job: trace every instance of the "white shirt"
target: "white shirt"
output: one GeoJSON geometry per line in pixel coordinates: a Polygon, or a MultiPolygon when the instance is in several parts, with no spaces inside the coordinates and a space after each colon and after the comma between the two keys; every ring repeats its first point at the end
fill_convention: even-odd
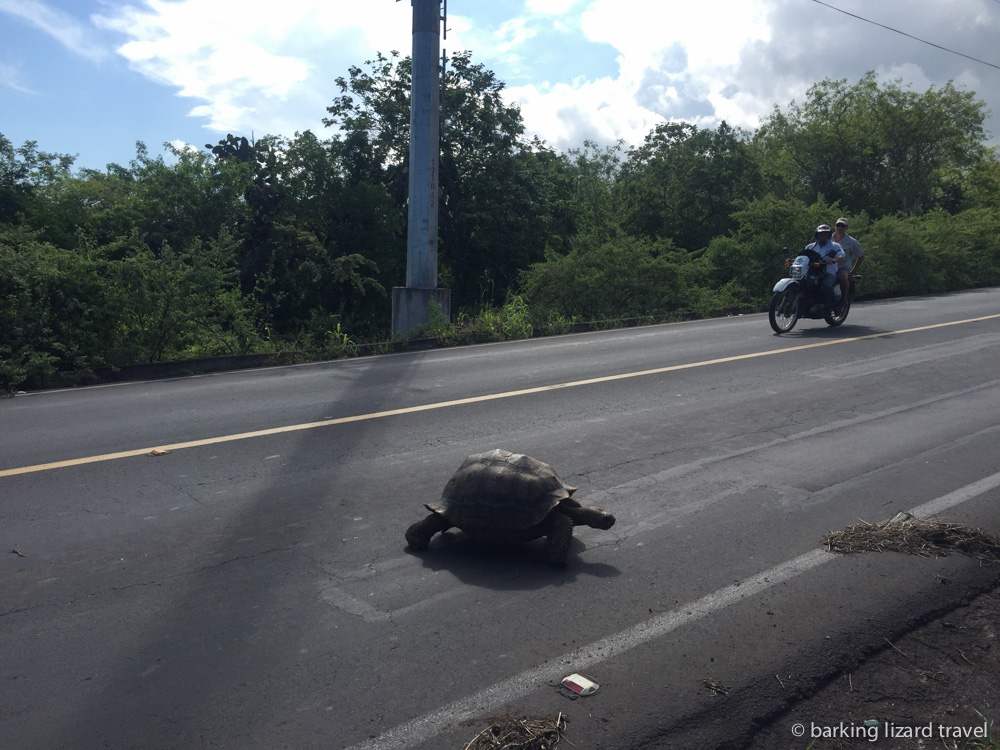
{"type": "Polygon", "coordinates": [[[838,269],[838,263],[846,258],[846,256],[841,245],[831,240],[826,243],[821,245],[818,241],[806,246],[806,250],[813,250],[819,254],[823,259],[832,258],[838,262],[825,264],[825,273],[836,276],[838,269]]]}

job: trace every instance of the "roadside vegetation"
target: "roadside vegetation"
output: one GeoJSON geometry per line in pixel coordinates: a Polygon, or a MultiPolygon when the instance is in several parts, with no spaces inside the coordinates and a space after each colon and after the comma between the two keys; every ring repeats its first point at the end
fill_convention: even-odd
{"type": "MultiPolygon", "coordinates": [[[[437,313],[425,333],[443,341],[496,340],[567,331],[580,322],[683,319],[764,307],[783,269],[784,247],[797,248],[809,241],[814,227],[846,215],[866,251],[862,297],[933,293],[1000,284],[1000,166],[983,125],[988,111],[974,93],[950,84],[919,93],[869,74],[854,84],[826,79],[812,87],[804,101],[778,106],[752,134],[723,123],[712,130],[681,122],[659,124],[638,147],[582,145],[562,154],[525,135],[519,110],[502,100],[504,84],[466,52],[451,57],[443,83],[446,111],[442,134],[439,279],[453,294],[452,322],[437,313]]],[[[43,152],[34,141],[17,146],[0,134],[0,393],[84,382],[99,368],[223,355],[301,351],[321,357],[352,356],[362,343],[390,342],[390,290],[405,279],[409,60],[392,53],[338,77],[323,136],[309,132],[251,140],[234,134],[201,150],[174,150],[154,156],[139,142],[130,164],[75,170],[73,156],[43,152]]]]}

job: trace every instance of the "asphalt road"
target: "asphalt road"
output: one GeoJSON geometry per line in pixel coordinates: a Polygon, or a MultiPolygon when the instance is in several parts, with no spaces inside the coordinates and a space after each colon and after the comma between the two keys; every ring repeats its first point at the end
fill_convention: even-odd
{"type": "Polygon", "coordinates": [[[895,555],[837,556],[820,549],[824,534],[862,519],[878,522],[900,511],[934,512],[1000,533],[1000,288],[960,294],[859,304],[841,329],[805,320],[790,334],[775,337],[762,315],[172,380],[30,394],[0,401],[0,747],[27,750],[111,748],[313,748],[461,750],[490,717],[509,711],[571,718],[567,738],[580,749],[738,746],[758,723],[907,626],[997,583],[997,572],[956,556],[933,560],[895,555]],[[567,569],[550,568],[541,541],[513,549],[481,549],[453,530],[417,555],[406,550],[403,534],[466,456],[498,446],[550,462],[586,504],[600,505],[619,519],[611,531],[578,529],[567,569]],[[553,685],[572,672],[584,672],[602,685],[596,696],[570,701],[553,685]],[[726,686],[728,695],[714,694],[703,680],[726,686]]]}

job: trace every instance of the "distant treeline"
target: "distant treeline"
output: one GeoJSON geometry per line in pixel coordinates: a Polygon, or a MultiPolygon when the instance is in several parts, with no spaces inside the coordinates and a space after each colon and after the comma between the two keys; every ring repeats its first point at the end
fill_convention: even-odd
{"type": "MultiPolygon", "coordinates": [[[[648,316],[696,317],[734,308],[762,308],[784,270],[782,247],[798,248],[810,239],[815,226],[846,215],[867,253],[862,295],[918,294],[1000,284],[1000,165],[984,131],[985,104],[952,84],[919,93],[868,74],[855,85],[825,79],[810,89],[804,102],[775,108],[756,132],[669,122],[656,127],[639,147],[583,145],[562,154],[524,135],[520,111],[502,100],[503,82],[462,52],[445,69],[441,172],[439,284],[453,291],[454,325],[435,316],[432,332],[442,336],[461,326],[489,339],[530,335],[532,327],[560,331],[573,322],[648,316]]],[[[311,132],[251,141],[233,134],[201,151],[170,149],[170,158],[152,157],[141,142],[128,166],[74,170],[73,157],[42,152],[33,141],[17,147],[0,134],[0,392],[82,382],[97,368],[219,355],[298,349],[334,355],[350,352],[355,342],[390,339],[390,287],[404,284],[410,61],[393,53],[347,71],[324,121],[336,134],[324,140],[311,132]]]]}

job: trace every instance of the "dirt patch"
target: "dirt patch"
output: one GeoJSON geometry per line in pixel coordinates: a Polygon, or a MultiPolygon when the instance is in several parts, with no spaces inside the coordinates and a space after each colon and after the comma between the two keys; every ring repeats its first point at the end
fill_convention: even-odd
{"type": "Polygon", "coordinates": [[[843,673],[830,680],[818,693],[799,703],[757,733],[746,750],[842,750],[860,748],[883,750],[916,750],[922,748],[978,750],[1000,750],[1000,645],[996,636],[1000,625],[1000,589],[977,597],[973,602],[894,640],[849,673],[843,673]]]}

